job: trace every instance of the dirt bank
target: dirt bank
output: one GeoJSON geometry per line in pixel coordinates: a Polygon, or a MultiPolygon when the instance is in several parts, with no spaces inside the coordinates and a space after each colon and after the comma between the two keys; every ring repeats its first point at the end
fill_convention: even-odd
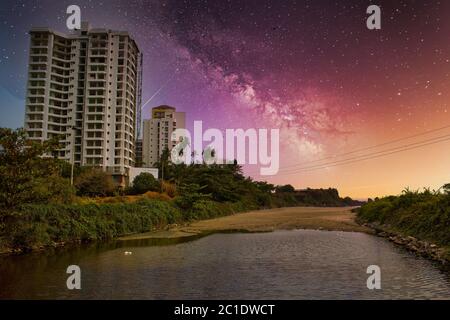
{"type": "Polygon", "coordinates": [[[303,229],[313,229],[338,231],[371,232],[369,228],[357,224],[354,220],[355,214],[351,212],[351,208],[293,207],[289,208],[281,208],[265,210],[252,211],[214,219],[198,221],[182,226],[171,226],[168,230],[152,232],[124,237],[119,240],[128,240],[150,238],[175,238],[187,236],[192,236],[204,233],[225,232],[241,231],[242,232],[268,232],[276,230],[303,229]]]}

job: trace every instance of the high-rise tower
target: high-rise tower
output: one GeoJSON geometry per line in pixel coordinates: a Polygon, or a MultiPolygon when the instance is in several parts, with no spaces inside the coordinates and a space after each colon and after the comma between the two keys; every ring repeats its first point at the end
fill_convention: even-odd
{"type": "Polygon", "coordinates": [[[90,29],[88,24],[83,23],[82,29],[70,34],[64,34],[45,28],[33,28],[30,32],[31,37],[25,123],[25,128],[30,139],[45,140],[59,135],[62,147],[58,152],[59,158],[84,166],[99,166],[118,178],[118,182],[124,183],[123,179],[135,162],[135,147],[138,111],[140,107],[142,56],[136,43],[127,32],[102,29],[90,29]]]}
{"type": "Polygon", "coordinates": [[[142,157],[144,166],[149,167],[153,166],[154,163],[159,161],[162,154],[165,149],[171,150],[176,143],[171,141],[171,136],[174,130],[181,128],[185,128],[185,112],[176,112],[176,108],[164,105],[163,105],[152,109],[152,118],[144,121],[143,130],[142,157]]]}

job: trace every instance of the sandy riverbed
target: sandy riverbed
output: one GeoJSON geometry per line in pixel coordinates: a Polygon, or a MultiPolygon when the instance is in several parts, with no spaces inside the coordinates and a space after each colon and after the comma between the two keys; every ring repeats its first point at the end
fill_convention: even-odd
{"type": "Polygon", "coordinates": [[[152,232],[124,237],[119,240],[127,240],[151,238],[171,238],[186,237],[217,232],[231,232],[235,231],[248,232],[268,232],[276,230],[303,229],[315,229],[341,231],[370,232],[370,229],[359,225],[354,221],[355,214],[351,212],[351,208],[332,208],[310,207],[292,207],[253,211],[207,220],[197,221],[184,226],[179,226],[173,227],[168,230],[152,232]]]}

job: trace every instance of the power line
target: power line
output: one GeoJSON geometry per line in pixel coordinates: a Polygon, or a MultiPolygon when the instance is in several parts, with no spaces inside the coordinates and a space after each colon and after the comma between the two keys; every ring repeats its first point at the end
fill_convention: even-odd
{"type": "Polygon", "coordinates": [[[348,159],[336,163],[317,165],[319,166],[308,167],[296,169],[294,172],[289,173],[285,172],[281,174],[277,174],[277,176],[281,176],[289,174],[290,175],[297,173],[306,172],[333,167],[341,165],[349,164],[362,161],[369,160],[401,152],[419,148],[426,146],[431,145],[442,142],[449,141],[450,139],[450,135],[445,136],[435,139],[430,139],[436,141],[432,141],[425,143],[422,142],[420,145],[412,146],[419,143],[415,143],[410,145],[406,145],[397,150],[392,151],[387,153],[386,150],[381,154],[369,156],[368,154],[365,158],[356,159],[352,160],[348,159]]]}
{"type": "MultiPolygon", "coordinates": [[[[381,154],[387,152],[394,151],[416,145],[420,145],[424,143],[431,142],[437,140],[446,138],[450,138],[450,134],[446,134],[446,135],[441,136],[424,140],[417,142],[412,143],[388,149],[370,153],[362,155],[352,157],[323,164],[320,164],[311,166],[303,167],[296,169],[291,169],[293,170],[304,169],[308,169],[322,166],[326,165],[330,165],[355,159],[369,157],[374,155],[381,154]]],[[[287,170],[290,171],[292,170],[287,170]]]]}
{"type": "MultiPolygon", "coordinates": [[[[298,167],[309,163],[321,162],[321,161],[333,159],[352,154],[384,146],[398,142],[429,134],[449,128],[450,128],[450,124],[442,127],[430,130],[420,133],[405,137],[389,141],[379,144],[350,151],[348,152],[319,159],[307,161],[300,163],[284,167],[281,170],[298,167]]],[[[256,173],[256,171],[250,171],[248,174],[256,173]]],[[[403,146],[399,146],[395,148],[399,148],[403,146]]],[[[366,155],[361,155],[358,157],[365,156],[366,155]]],[[[426,140],[421,142],[426,142],[426,140]]],[[[384,150],[387,151],[389,150],[384,150]]],[[[342,161],[344,160],[339,160],[342,161]]]]}
{"type": "Polygon", "coordinates": [[[319,162],[325,160],[327,160],[331,158],[339,157],[345,155],[356,153],[362,151],[368,150],[387,145],[406,140],[420,136],[450,128],[450,124],[446,126],[434,129],[420,133],[405,137],[393,140],[376,145],[371,146],[355,150],[340,154],[331,156],[324,158],[309,161],[303,162],[306,163],[319,162]]]}

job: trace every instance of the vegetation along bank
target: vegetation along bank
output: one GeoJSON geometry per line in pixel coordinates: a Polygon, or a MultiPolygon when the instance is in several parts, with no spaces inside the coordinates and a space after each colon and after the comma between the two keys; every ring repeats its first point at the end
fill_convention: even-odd
{"type": "Polygon", "coordinates": [[[380,199],[371,200],[358,209],[357,221],[362,224],[372,228],[380,235],[419,254],[445,264],[450,264],[450,183],[435,191],[431,191],[427,189],[421,192],[415,191],[405,190],[402,195],[385,197],[380,199]]]}
{"type": "Polygon", "coordinates": [[[171,225],[223,216],[251,210],[284,207],[306,206],[337,207],[357,205],[361,203],[348,198],[341,198],[336,189],[319,189],[295,190],[291,185],[277,186],[264,182],[255,181],[243,175],[240,166],[234,164],[220,165],[190,164],[172,165],[168,159],[168,151],[164,153],[159,162],[154,164],[160,171],[160,176],[164,176],[164,181],[155,179],[151,174],[144,173],[136,177],[128,189],[117,189],[109,175],[96,167],[75,167],[73,187],[70,183],[71,165],[52,156],[60,147],[56,139],[40,143],[27,140],[24,131],[0,128],[0,144],[2,148],[0,155],[0,252],[21,252],[69,243],[111,239],[126,235],[164,229],[171,225]]]}

